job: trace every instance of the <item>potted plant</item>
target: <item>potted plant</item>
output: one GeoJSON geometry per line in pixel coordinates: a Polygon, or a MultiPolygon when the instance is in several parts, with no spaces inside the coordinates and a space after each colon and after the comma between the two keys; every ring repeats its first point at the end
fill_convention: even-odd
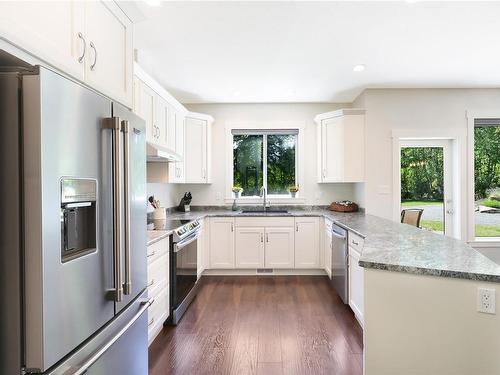
{"type": "Polygon", "coordinates": [[[297,186],[293,186],[289,188],[289,192],[290,192],[292,198],[295,198],[296,197],[296,193],[299,191],[299,187],[297,186]]]}
{"type": "Polygon", "coordinates": [[[238,199],[241,197],[241,193],[243,192],[243,188],[237,185],[236,185],[232,187],[232,191],[233,193],[235,198],[238,199]]]}

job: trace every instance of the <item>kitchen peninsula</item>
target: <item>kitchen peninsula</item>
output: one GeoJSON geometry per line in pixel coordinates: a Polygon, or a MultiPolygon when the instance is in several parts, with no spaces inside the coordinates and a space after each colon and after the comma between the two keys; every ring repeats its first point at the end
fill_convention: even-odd
{"type": "Polygon", "coordinates": [[[302,209],[290,209],[285,213],[257,213],[236,211],[220,208],[207,207],[187,213],[173,213],[170,218],[183,220],[225,218],[264,218],[317,217],[332,221],[364,239],[359,265],[364,269],[364,305],[363,320],[365,350],[364,359],[366,372],[372,374],[402,374],[409,368],[415,369],[414,373],[469,374],[473,373],[490,374],[500,367],[500,343],[497,338],[500,325],[499,317],[477,312],[476,297],[478,288],[499,289],[500,275],[500,266],[461,241],[363,213],[335,213],[322,208],[302,209]],[[471,357],[472,347],[482,346],[481,356],[471,357]]]}

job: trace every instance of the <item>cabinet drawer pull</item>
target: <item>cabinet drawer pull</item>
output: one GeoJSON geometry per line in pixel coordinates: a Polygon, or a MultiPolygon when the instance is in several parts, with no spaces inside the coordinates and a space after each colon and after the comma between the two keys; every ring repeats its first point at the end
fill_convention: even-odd
{"type": "Polygon", "coordinates": [[[298,223],[296,223],[296,232],[300,231],[299,230],[298,223]]]}
{"type": "Polygon", "coordinates": [[[266,235],[266,242],[269,243],[269,237],[267,232],[266,235]]]}
{"type": "Polygon", "coordinates": [[[97,51],[95,46],[93,42],[91,40],[90,45],[90,46],[94,51],[94,61],[92,65],[90,66],[90,70],[94,71],[97,61],[97,51]]]}
{"type": "Polygon", "coordinates": [[[148,323],[148,327],[152,325],[154,322],[154,317],[152,317],[150,321],[148,323]]]}
{"type": "Polygon", "coordinates": [[[156,253],[157,252],[153,251],[149,254],[147,254],[147,258],[149,258],[155,255],[156,253]]]}
{"type": "Polygon", "coordinates": [[[83,50],[82,55],[78,58],[78,62],[81,63],[85,60],[84,59],[86,51],[86,41],[82,33],[80,31],[78,34],[78,38],[80,38],[83,42],[83,50]]]}
{"type": "Polygon", "coordinates": [[[352,243],[355,245],[359,245],[359,243],[354,240],[352,240],[352,243]]]}
{"type": "Polygon", "coordinates": [[[263,235],[261,232],[260,237],[261,243],[263,243],[263,235]]]}
{"type": "Polygon", "coordinates": [[[149,287],[153,285],[154,285],[155,281],[155,279],[152,279],[150,283],[148,283],[147,287],[149,287]]]}

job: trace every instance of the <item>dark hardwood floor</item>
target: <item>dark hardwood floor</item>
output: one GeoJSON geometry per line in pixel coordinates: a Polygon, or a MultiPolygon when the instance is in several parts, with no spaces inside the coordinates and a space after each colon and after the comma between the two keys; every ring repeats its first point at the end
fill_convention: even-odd
{"type": "Polygon", "coordinates": [[[327,278],[320,276],[252,276],[246,277],[236,276],[232,277],[204,277],[199,293],[177,327],[165,327],[149,348],[149,373],[153,375],[176,374],[273,374],[334,374],[351,375],[362,374],[362,331],[349,308],[343,304],[330,286],[327,278]]]}

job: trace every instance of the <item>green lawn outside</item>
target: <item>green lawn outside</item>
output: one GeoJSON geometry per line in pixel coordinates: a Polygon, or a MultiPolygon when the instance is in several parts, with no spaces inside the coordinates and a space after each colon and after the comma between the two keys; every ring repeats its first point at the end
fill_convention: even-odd
{"type": "Polygon", "coordinates": [[[477,202],[478,203],[481,205],[493,208],[500,208],[500,201],[492,199],[487,199],[477,202]]]}
{"type": "Polygon", "coordinates": [[[404,201],[400,203],[402,207],[423,206],[430,205],[441,205],[444,203],[441,201],[404,201]]]}
{"type": "Polygon", "coordinates": [[[443,232],[444,230],[444,224],[442,221],[422,220],[421,221],[421,227],[425,229],[432,230],[430,231],[443,232]]]}
{"type": "Polygon", "coordinates": [[[475,228],[475,233],[476,237],[500,237],[500,226],[490,225],[476,225],[475,228]]]}
{"type": "MultiPolygon", "coordinates": [[[[500,237],[500,227],[493,225],[475,225],[475,233],[476,237],[500,237]]],[[[444,226],[442,221],[421,220],[421,227],[429,230],[439,232],[443,232],[443,228],[444,226]]]]}

